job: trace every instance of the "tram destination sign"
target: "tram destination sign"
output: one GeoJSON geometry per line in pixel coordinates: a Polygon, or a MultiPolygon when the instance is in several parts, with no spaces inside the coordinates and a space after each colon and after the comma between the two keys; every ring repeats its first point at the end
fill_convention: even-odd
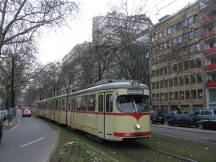
{"type": "Polygon", "coordinates": [[[143,96],[144,92],[143,89],[128,89],[128,94],[142,94],[143,96]]]}

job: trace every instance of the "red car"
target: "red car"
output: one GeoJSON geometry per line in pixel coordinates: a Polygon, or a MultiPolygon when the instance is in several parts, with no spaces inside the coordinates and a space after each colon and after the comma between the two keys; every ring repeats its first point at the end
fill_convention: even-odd
{"type": "Polygon", "coordinates": [[[27,108],[26,108],[22,110],[22,117],[31,117],[31,111],[27,108]]]}

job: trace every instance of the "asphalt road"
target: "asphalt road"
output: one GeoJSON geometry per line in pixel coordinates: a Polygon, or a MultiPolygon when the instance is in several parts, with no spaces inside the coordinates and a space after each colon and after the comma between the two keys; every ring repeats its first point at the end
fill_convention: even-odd
{"type": "Polygon", "coordinates": [[[152,124],[151,126],[151,130],[153,134],[160,135],[168,136],[173,137],[185,139],[199,141],[203,141],[207,142],[216,143],[216,131],[204,130],[203,130],[196,128],[190,128],[176,127],[165,125],[160,125],[152,124]]]}
{"type": "Polygon", "coordinates": [[[57,131],[49,126],[43,121],[34,117],[26,117],[24,118],[19,116],[18,124],[4,133],[2,144],[0,147],[0,162],[47,162],[48,158],[50,154],[54,148],[57,140],[57,135],[58,137],[57,131]]]}

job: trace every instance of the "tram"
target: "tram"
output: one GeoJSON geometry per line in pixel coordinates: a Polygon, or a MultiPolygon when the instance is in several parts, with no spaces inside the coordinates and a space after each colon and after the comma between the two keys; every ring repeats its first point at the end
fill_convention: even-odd
{"type": "Polygon", "coordinates": [[[144,138],[151,136],[150,127],[150,115],[148,111],[149,107],[149,88],[144,84],[139,84],[136,82],[128,81],[126,82],[120,82],[108,83],[95,86],[85,89],[81,90],[65,95],[58,96],[43,100],[37,102],[38,106],[38,115],[40,116],[62,124],[64,124],[74,129],[77,129],[88,133],[100,138],[111,141],[121,141],[125,139],[129,139],[144,138]]]}

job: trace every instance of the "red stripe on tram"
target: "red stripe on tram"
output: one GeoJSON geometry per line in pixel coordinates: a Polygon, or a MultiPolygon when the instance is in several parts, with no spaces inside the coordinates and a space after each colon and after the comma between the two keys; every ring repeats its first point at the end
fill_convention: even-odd
{"type": "Polygon", "coordinates": [[[151,132],[132,132],[128,133],[118,132],[114,132],[114,136],[119,137],[132,137],[143,136],[147,136],[147,137],[151,135],[151,132]]]}

